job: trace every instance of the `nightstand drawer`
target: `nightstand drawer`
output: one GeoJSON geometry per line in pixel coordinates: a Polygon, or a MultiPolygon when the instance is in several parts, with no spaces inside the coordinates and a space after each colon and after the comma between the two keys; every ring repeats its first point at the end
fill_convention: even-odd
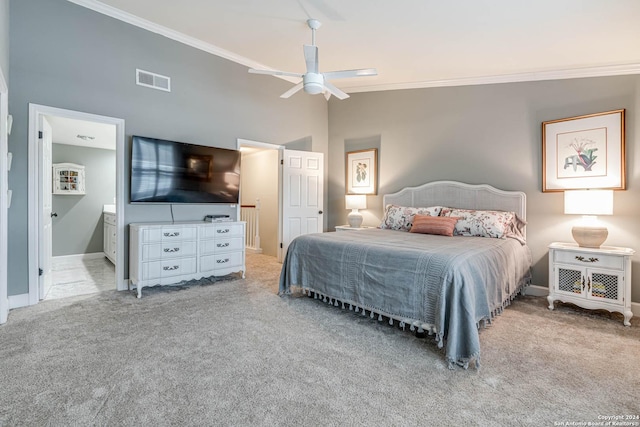
{"type": "Polygon", "coordinates": [[[624,269],[624,258],[620,256],[609,255],[605,254],[586,253],[559,250],[555,252],[555,262],[565,264],[579,265],[580,266],[587,267],[608,268],[620,270],[624,269]]]}

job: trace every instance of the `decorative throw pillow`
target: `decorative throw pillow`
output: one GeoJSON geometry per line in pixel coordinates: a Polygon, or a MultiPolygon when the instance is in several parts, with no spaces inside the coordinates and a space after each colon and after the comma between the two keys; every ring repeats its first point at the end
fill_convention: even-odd
{"type": "Polygon", "coordinates": [[[514,212],[482,210],[472,210],[452,208],[443,208],[441,212],[441,216],[446,217],[459,217],[455,226],[454,235],[499,238],[503,238],[510,237],[515,223],[516,216],[514,212]]]}
{"type": "Polygon", "coordinates": [[[417,233],[448,236],[453,236],[454,229],[458,219],[457,217],[437,217],[426,215],[417,215],[414,216],[413,225],[410,230],[411,233],[417,233]]]}
{"type": "Polygon", "coordinates": [[[389,204],[385,208],[385,212],[379,228],[405,231],[409,231],[412,227],[414,216],[417,214],[437,217],[443,208],[441,206],[429,207],[408,207],[389,204]]]}

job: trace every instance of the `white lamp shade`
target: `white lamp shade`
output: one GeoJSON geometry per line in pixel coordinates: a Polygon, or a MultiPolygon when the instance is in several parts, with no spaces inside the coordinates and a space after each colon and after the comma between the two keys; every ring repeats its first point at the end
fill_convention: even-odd
{"type": "Polygon", "coordinates": [[[572,190],[564,192],[564,213],[578,215],[613,215],[613,190],[572,190]]]}
{"type": "Polygon", "coordinates": [[[366,209],[367,206],[366,201],[366,195],[346,195],[345,198],[346,209],[366,209]]]}

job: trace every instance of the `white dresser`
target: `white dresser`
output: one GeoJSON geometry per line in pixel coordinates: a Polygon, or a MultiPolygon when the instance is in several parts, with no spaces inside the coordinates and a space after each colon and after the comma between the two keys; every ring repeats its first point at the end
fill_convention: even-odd
{"type": "Polygon", "coordinates": [[[245,222],[219,222],[215,223],[199,221],[195,222],[135,223],[130,224],[130,282],[137,287],[138,298],[141,297],[142,288],[146,286],[177,284],[182,281],[214,276],[221,276],[236,272],[242,272],[242,278],[245,278],[245,222]]]}

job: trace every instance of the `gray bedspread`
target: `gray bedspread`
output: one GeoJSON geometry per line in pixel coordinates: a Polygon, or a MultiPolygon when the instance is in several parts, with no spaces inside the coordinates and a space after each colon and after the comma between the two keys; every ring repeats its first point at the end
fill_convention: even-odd
{"type": "Polygon", "coordinates": [[[298,237],[290,244],[281,272],[279,294],[289,294],[294,286],[313,292],[332,303],[345,303],[358,310],[362,309],[399,321],[401,325],[407,325],[434,333],[441,348],[444,344],[447,362],[467,365],[472,360],[479,366],[480,350],[478,330],[481,321],[489,320],[503,309],[530,279],[531,255],[528,247],[515,240],[475,237],[448,237],[379,229],[368,229],[359,231],[312,234],[298,237]]]}

